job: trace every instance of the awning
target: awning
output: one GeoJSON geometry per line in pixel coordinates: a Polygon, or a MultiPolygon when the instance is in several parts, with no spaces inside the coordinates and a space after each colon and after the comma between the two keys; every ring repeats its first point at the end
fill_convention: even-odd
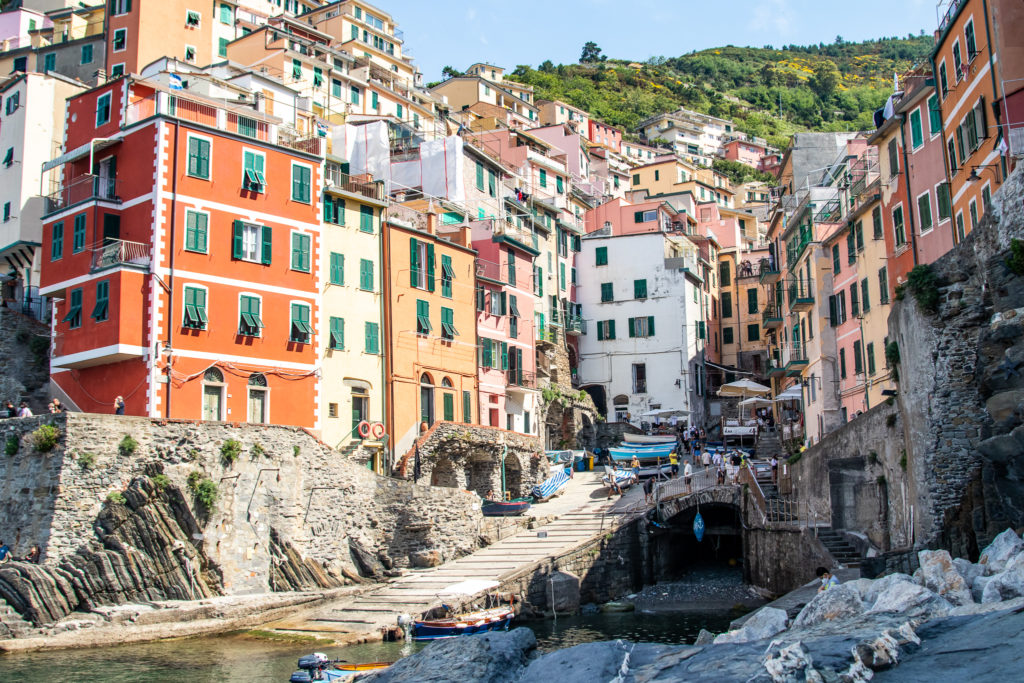
{"type": "Polygon", "coordinates": [[[99,151],[120,143],[121,139],[114,139],[98,138],[82,145],[51,160],[44,163],[42,167],[43,173],[68,163],[85,157],[90,154],[90,150],[99,151]]]}

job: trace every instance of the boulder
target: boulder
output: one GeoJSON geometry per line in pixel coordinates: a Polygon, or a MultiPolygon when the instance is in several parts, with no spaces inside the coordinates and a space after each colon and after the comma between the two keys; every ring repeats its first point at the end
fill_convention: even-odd
{"type": "Polygon", "coordinates": [[[871,582],[869,586],[863,590],[862,595],[863,602],[870,607],[877,600],[879,596],[893,585],[901,582],[915,583],[914,579],[909,575],[901,573],[893,573],[871,582]]]}
{"type": "Polygon", "coordinates": [[[965,583],[969,586],[973,586],[976,579],[984,574],[984,567],[962,558],[954,558],[953,563],[957,570],[964,579],[965,583]]]}
{"type": "Polygon", "coordinates": [[[440,566],[443,562],[443,557],[440,551],[436,550],[421,550],[409,554],[410,566],[414,568],[428,568],[440,566]]]}
{"type": "MultiPolygon", "coordinates": [[[[625,662],[629,661],[634,644],[619,640],[610,642],[593,642],[554,652],[530,663],[521,677],[517,679],[510,677],[505,680],[538,681],[559,681],[559,683],[592,683],[596,681],[611,681],[617,677],[625,662]]],[[[461,680],[471,680],[466,677],[461,680]]]]}
{"type": "Polygon", "coordinates": [[[914,582],[902,581],[897,581],[891,583],[885,590],[880,593],[868,611],[869,614],[887,612],[899,613],[904,616],[925,616],[930,618],[947,614],[953,607],[951,603],[931,590],[914,582]]]}
{"type": "Polygon", "coordinates": [[[1018,566],[1013,569],[1001,572],[990,577],[990,580],[986,582],[982,591],[981,603],[985,604],[1004,601],[1024,596],[1024,567],[1018,566]]]}
{"type": "Polygon", "coordinates": [[[787,625],[788,619],[786,612],[780,609],[771,607],[764,607],[753,614],[743,625],[740,629],[721,634],[714,638],[714,643],[742,643],[767,639],[785,630],[787,625]]]}
{"type": "Polygon", "coordinates": [[[707,630],[702,628],[694,642],[694,646],[704,646],[713,643],[715,636],[714,634],[707,630]]]}
{"type": "Polygon", "coordinates": [[[996,393],[986,401],[986,408],[994,422],[999,422],[1013,415],[1016,410],[1024,403],[1024,390],[1018,389],[996,393]]]}
{"type": "Polygon", "coordinates": [[[576,575],[563,571],[557,571],[550,574],[545,581],[545,609],[551,609],[557,613],[575,613],[580,607],[580,579],[576,575]]]}
{"type": "Polygon", "coordinates": [[[511,680],[517,680],[536,646],[536,639],[532,630],[525,628],[517,628],[509,632],[490,632],[470,637],[435,640],[417,654],[402,659],[385,670],[360,677],[360,681],[378,683],[437,683],[460,680],[488,683],[504,683],[511,680]]]}
{"type": "Polygon", "coordinates": [[[841,584],[830,589],[818,593],[800,612],[794,621],[794,627],[802,627],[811,626],[826,621],[832,621],[858,615],[865,611],[864,603],[857,588],[841,584]]]}
{"type": "Polygon", "coordinates": [[[948,551],[944,550],[931,551],[923,550],[918,553],[920,569],[923,586],[944,598],[954,605],[964,605],[973,602],[969,585],[957,569],[948,551]]]}
{"type": "Polygon", "coordinates": [[[1011,529],[1008,529],[996,536],[990,544],[983,549],[978,564],[984,566],[986,575],[994,575],[1004,570],[1006,565],[1009,560],[1024,550],[1024,541],[1011,529]]]}
{"type": "Polygon", "coordinates": [[[975,602],[981,603],[983,598],[984,590],[987,585],[994,577],[992,576],[978,575],[971,584],[972,596],[975,602]]]}

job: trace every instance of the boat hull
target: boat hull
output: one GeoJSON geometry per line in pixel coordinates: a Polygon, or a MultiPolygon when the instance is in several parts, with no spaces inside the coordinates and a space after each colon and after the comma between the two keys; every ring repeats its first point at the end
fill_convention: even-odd
{"type": "Polygon", "coordinates": [[[625,460],[630,460],[634,456],[641,460],[646,459],[650,459],[659,457],[667,459],[674,449],[673,447],[664,447],[662,448],[636,449],[622,448],[610,448],[609,451],[613,459],[618,461],[625,460]]]}
{"type": "Polygon", "coordinates": [[[515,614],[510,608],[501,610],[490,610],[482,612],[456,616],[450,619],[419,621],[414,622],[413,631],[413,640],[422,641],[456,637],[500,630],[507,630],[515,614]]]}
{"type": "Polygon", "coordinates": [[[516,516],[523,515],[530,507],[532,503],[528,500],[522,501],[485,501],[482,506],[482,514],[485,516],[495,517],[516,516]]]}
{"type": "Polygon", "coordinates": [[[670,436],[658,435],[632,434],[623,434],[624,441],[628,444],[632,445],[645,444],[675,444],[675,438],[670,436]]]}

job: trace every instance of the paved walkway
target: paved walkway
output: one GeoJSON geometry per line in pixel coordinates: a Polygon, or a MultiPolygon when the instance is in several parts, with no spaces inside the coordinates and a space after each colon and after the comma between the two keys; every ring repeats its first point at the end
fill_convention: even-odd
{"type": "Polygon", "coordinates": [[[553,500],[532,507],[528,514],[538,518],[556,516],[554,520],[530,530],[524,530],[464,557],[431,569],[413,570],[375,590],[331,604],[300,620],[291,620],[268,625],[275,629],[331,633],[374,633],[385,625],[394,625],[400,613],[419,615],[442,601],[437,597],[447,586],[469,580],[497,581],[502,576],[548,557],[559,555],[607,528],[615,520],[606,518],[606,514],[617,499],[608,500],[601,479],[602,471],[577,473],[564,493],[553,500]]]}

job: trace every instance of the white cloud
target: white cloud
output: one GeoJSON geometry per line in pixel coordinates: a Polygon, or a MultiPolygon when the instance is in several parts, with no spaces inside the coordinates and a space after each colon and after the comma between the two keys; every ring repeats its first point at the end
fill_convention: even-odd
{"type": "Polygon", "coordinates": [[[790,3],[786,0],[761,0],[753,11],[748,27],[757,31],[777,34],[781,38],[792,34],[795,17],[790,3]]]}

